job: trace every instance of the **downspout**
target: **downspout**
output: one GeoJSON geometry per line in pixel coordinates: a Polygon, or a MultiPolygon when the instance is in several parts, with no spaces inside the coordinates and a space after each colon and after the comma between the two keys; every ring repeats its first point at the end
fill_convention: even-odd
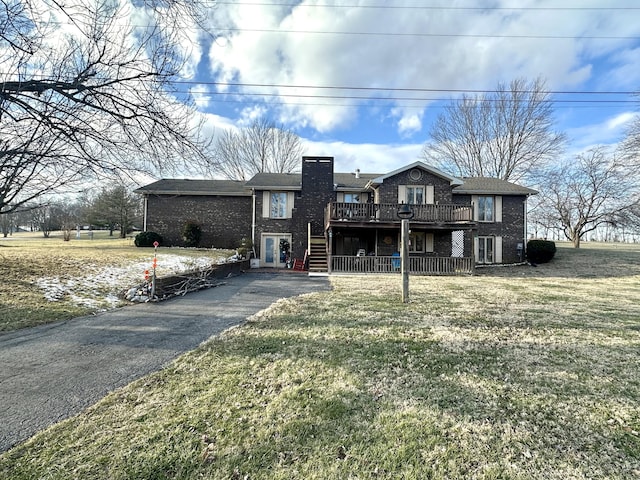
{"type": "Polygon", "coordinates": [[[523,231],[524,235],[523,242],[523,247],[522,251],[523,253],[523,257],[522,261],[523,261],[527,258],[526,251],[527,247],[528,229],[528,206],[527,208],[528,195],[525,196],[524,205],[524,226],[523,231]]]}
{"type": "Polygon", "coordinates": [[[255,257],[255,239],[256,217],[256,195],[254,187],[252,190],[252,220],[251,233],[252,249],[255,257]]]}
{"type": "Polygon", "coordinates": [[[147,232],[148,214],[148,195],[144,194],[146,195],[143,195],[143,231],[147,232]]]}

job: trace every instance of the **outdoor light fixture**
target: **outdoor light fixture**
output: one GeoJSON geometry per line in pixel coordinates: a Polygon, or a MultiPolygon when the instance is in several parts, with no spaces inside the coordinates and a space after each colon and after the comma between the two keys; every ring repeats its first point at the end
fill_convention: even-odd
{"type": "Polygon", "coordinates": [[[414,217],[414,213],[410,206],[407,204],[401,204],[397,212],[398,217],[404,220],[405,219],[409,220],[410,219],[414,217]]]}
{"type": "Polygon", "coordinates": [[[414,217],[414,212],[408,204],[401,204],[397,212],[398,217],[401,219],[401,266],[402,288],[402,299],[403,303],[407,303],[409,300],[409,220],[414,217]]]}

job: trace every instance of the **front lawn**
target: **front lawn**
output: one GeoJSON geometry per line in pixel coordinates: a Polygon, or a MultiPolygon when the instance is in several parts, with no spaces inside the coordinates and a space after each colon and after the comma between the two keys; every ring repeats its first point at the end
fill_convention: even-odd
{"type": "MultiPolygon", "coordinates": [[[[154,252],[154,248],[136,248],[132,238],[121,239],[116,236],[110,237],[106,231],[94,231],[92,240],[84,230],[79,240],[75,236],[69,241],[63,241],[61,232],[54,232],[50,238],[43,238],[41,233],[19,233],[7,238],[0,238],[0,332],[13,330],[72,318],[124,305],[121,293],[129,288],[139,285],[144,281],[144,271],[151,268],[154,252]]],[[[233,253],[227,250],[171,248],[160,247],[157,252],[158,258],[158,276],[164,276],[217,263],[233,253]]]]}
{"type": "Polygon", "coordinates": [[[631,479],[640,477],[640,253],[637,246],[589,246],[579,251],[561,247],[553,264],[530,267],[482,269],[473,277],[411,277],[411,303],[401,304],[399,276],[348,276],[332,278],[333,290],[278,302],[249,321],[177,360],[168,367],[115,392],[82,414],[56,425],[0,457],[0,479],[103,479],[375,479],[631,479]]]}

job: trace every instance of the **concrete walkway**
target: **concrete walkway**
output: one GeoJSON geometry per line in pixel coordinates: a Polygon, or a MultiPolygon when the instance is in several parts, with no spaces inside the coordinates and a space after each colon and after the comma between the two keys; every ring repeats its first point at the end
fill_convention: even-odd
{"type": "Polygon", "coordinates": [[[78,413],[113,390],[149,373],[160,369],[182,353],[193,349],[211,337],[232,326],[240,324],[248,317],[270,305],[278,299],[330,288],[327,278],[295,274],[250,272],[224,280],[223,285],[161,302],[134,305],[96,315],[18,331],[0,335],[0,452],[6,450],[52,424],[78,413]]]}

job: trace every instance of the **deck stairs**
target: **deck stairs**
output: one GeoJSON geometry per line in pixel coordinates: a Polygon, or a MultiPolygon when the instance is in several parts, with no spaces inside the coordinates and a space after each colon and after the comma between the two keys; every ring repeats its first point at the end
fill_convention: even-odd
{"type": "Polygon", "coordinates": [[[309,244],[310,250],[308,253],[308,269],[309,273],[325,273],[328,271],[327,258],[327,248],[325,236],[311,236],[309,239],[309,244]]]}

